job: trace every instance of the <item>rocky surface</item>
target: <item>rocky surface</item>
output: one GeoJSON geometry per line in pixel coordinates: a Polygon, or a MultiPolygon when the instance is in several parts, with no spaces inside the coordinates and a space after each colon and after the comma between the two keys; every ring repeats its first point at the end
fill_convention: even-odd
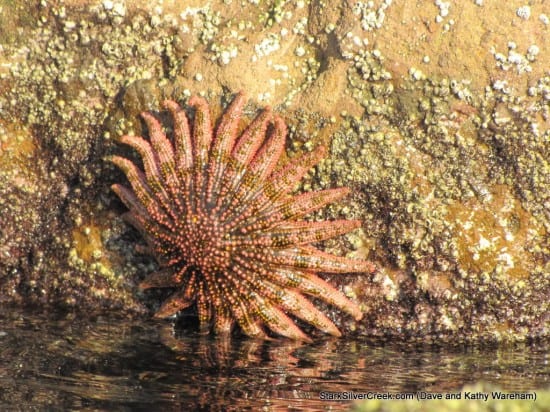
{"type": "Polygon", "coordinates": [[[311,218],[344,216],[362,219],[364,228],[324,246],[333,252],[370,258],[380,269],[372,276],[329,277],[362,305],[366,315],[357,325],[334,311],[333,316],[344,329],[372,336],[446,340],[522,340],[549,336],[550,256],[550,91],[549,18],[542,2],[509,2],[496,8],[482,1],[463,2],[461,10],[447,2],[342,1],[331,4],[321,1],[274,2],[240,1],[199,2],[157,1],[36,1],[30,6],[2,0],[0,18],[0,301],[4,305],[35,305],[40,307],[142,313],[145,306],[158,302],[154,293],[141,296],[134,287],[156,264],[134,250],[140,237],[119,219],[124,209],[108,187],[125,179],[102,159],[110,153],[132,153],[115,142],[123,133],[143,133],[137,114],[143,110],[159,111],[159,102],[168,97],[184,102],[192,94],[200,93],[222,108],[237,90],[245,90],[251,100],[247,110],[251,116],[262,106],[271,105],[290,123],[288,157],[307,150],[322,141],[331,148],[328,158],[313,171],[299,191],[347,185],[354,195],[311,218]]]}

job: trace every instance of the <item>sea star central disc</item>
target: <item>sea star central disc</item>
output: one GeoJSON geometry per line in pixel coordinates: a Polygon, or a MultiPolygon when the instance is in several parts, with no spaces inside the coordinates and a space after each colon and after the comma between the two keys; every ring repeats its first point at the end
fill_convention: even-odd
{"type": "Polygon", "coordinates": [[[226,234],[222,225],[216,216],[196,215],[191,215],[184,230],[189,230],[184,235],[186,239],[182,244],[180,248],[181,253],[189,264],[195,266],[205,273],[221,273],[226,271],[230,264],[232,248],[223,240],[226,234]]]}

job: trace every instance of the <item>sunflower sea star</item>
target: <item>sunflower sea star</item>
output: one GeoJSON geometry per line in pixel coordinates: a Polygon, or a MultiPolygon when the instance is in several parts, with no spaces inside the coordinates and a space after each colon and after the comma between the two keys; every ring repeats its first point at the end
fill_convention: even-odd
{"type": "Polygon", "coordinates": [[[109,159],[126,174],[132,189],[116,184],[111,187],[130,211],[125,214],[125,219],[141,232],[148,244],[148,252],[156,257],[162,269],[141,281],[140,288],[177,288],[156,312],[155,317],[164,318],[196,303],[201,329],[209,330],[212,323],[215,332],[228,333],[236,321],[247,335],[267,338],[263,326],[280,335],[304,341],[311,341],[287,314],[297,317],[331,335],[342,336],[336,326],[303,295],[318,298],[348,313],[358,320],[363,317],[359,307],[315,273],[373,272],[374,267],[371,262],[338,257],[318,250],[309,244],[346,233],[360,226],[360,221],[341,220],[314,222],[301,220],[303,216],[343,197],[350,191],[346,187],[294,195],[290,193],[306,173],[322,159],[325,151],[323,147],[290,161],[285,167],[275,168],[284,149],[287,129],[284,121],[268,108],[261,112],[239,136],[238,129],[245,98],[240,92],[222,116],[214,134],[208,103],[201,97],[192,97],[188,104],[196,109],[191,130],[185,111],[176,103],[167,99],[163,105],[173,116],[173,144],[166,136],[159,121],[148,112],[141,113],[150,133],[150,142],[135,136],[123,136],[120,141],[135,149],[142,157],[143,171],[125,157],[113,156],[109,159]]]}

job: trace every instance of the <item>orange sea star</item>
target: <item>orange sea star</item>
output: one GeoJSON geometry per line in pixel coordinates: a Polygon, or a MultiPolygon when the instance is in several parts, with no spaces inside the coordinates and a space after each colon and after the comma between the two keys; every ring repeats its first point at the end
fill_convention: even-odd
{"type": "Polygon", "coordinates": [[[340,336],[338,328],[303,295],[310,295],[337,307],[359,320],[363,316],[358,306],[315,273],[373,272],[374,267],[371,262],[338,257],[318,250],[309,244],[346,233],[360,226],[360,221],[342,220],[314,222],[302,220],[303,216],[345,196],[349,191],[345,187],[295,195],[290,193],[308,170],[320,161],[326,151],[321,147],[311,153],[293,159],[282,168],[276,167],[285,145],[286,124],[268,108],[261,112],[239,136],[238,126],[245,101],[244,95],[239,93],[222,116],[214,134],[208,103],[202,97],[192,97],[188,102],[195,110],[192,130],[185,113],[176,102],[168,100],[163,105],[173,116],[173,144],[166,136],[158,120],[149,113],[141,113],[150,133],[150,142],[135,136],[123,136],[120,141],[135,149],[142,158],[144,172],[128,159],[117,156],[110,158],[127,176],[133,190],[115,183],[112,188],[128,208],[126,219],[142,233],[149,246],[149,252],[157,258],[161,268],[141,282],[140,288],[176,288],[175,292],[164,302],[155,315],[162,319],[196,303],[201,327],[221,333],[229,332],[236,320],[246,335],[267,337],[263,326],[280,335],[306,341],[311,341],[287,314],[297,317],[331,335],[340,336]]]}

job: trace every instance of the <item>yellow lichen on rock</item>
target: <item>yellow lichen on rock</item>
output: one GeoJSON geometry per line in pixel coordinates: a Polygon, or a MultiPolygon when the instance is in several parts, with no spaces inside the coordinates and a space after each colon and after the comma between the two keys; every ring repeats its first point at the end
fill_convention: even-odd
{"type": "Polygon", "coordinates": [[[529,250],[528,240],[533,238],[533,232],[542,237],[544,230],[521,205],[518,199],[512,195],[510,188],[504,185],[496,185],[491,195],[486,197],[484,202],[475,197],[465,202],[455,202],[448,206],[448,222],[454,222],[454,229],[460,266],[468,272],[505,274],[512,279],[522,279],[528,277],[536,264],[536,258],[529,250]]]}

